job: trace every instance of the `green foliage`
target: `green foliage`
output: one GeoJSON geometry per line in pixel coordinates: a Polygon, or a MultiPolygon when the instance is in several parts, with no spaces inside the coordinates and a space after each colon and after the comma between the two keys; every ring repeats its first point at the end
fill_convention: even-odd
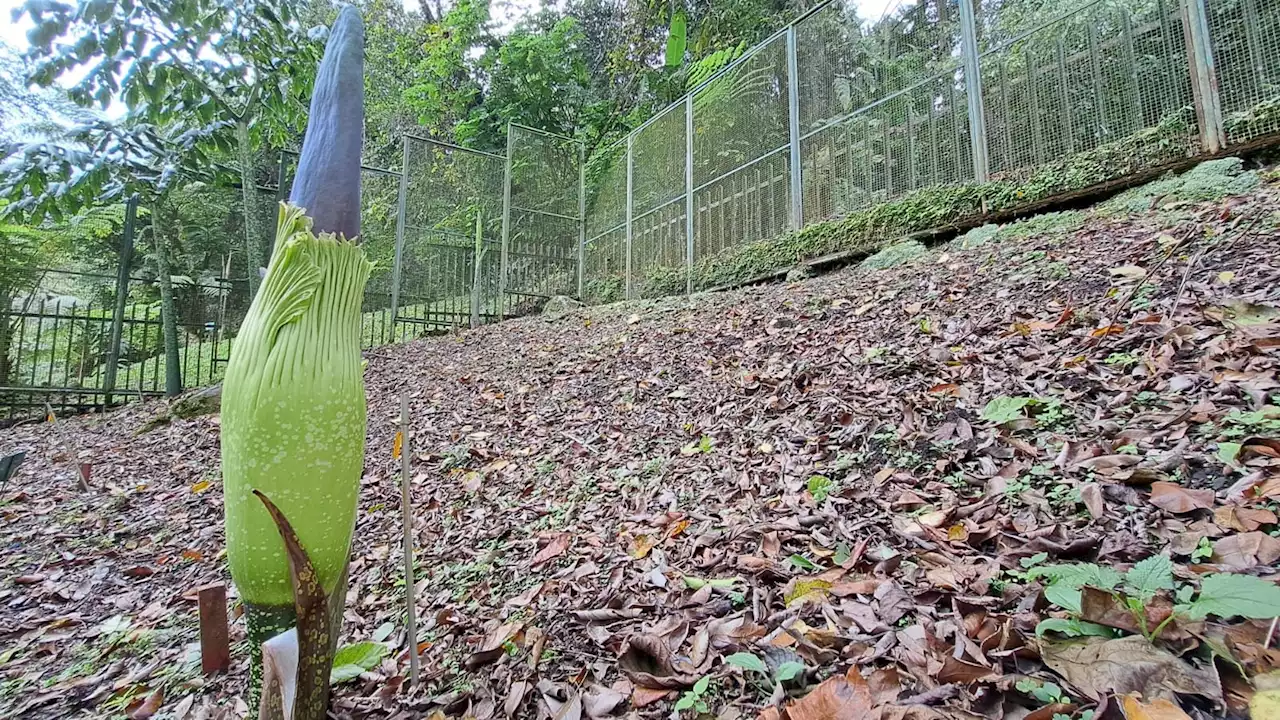
{"type": "Polygon", "coordinates": [[[1000,230],[1000,226],[993,224],[986,224],[970,230],[956,239],[960,249],[966,250],[980,247],[997,238],[1000,230]]]}
{"type": "Polygon", "coordinates": [[[738,652],[725,657],[724,659],[727,664],[744,670],[756,672],[762,674],[767,674],[767,668],[763,661],[753,654],[742,652],[738,652]]]}
{"type": "MultiPolygon", "coordinates": [[[[1050,581],[1044,592],[1046,599],[1075,615],[1081,614],[1081,587],[1088,586],[1116,594],[1122,605],[1128,608],[1148,639],[1158,639],[1166,624],[1178,617],[1199,621],[1210,615],[1226,618],[1235,617],[1265,619],[1280,616],[1280,585],[1254,576],[1227,573],[1207,575],[1201,579],[1198,595],[1190,585],[1175,585],[1172,562],[1167,556],[1155,555],[1137,563],[1123,575],[1110,568],[1087,563],[1039,566],[1027,574],[1033,577],[1044,577],[1050,581]],[[1155,628],[1147,628],[1145,606],[1162,591],[1172,591],[1180,601],[1170,616],[1155,628]]],[[[1103,629],[1074,617],[1044,619],[1036,629],[1038,636],[1051,631],[1071,636],[1103,634],[1103,629]]]]}
{"type": "Polygon", "coordinates": [[[1243,160],[1233,157],[1204,161],[1182,175],[1170,175],[1138,187],[1130,189],[1103,203],[1098,210],[1105,214],[1116,214],[1144,212],[1157,205],[1164,205],[1175,202],[1190,202],[1216,200],[1249,192],[1258,186],[1261,181],[1257,173],[1243,170],[1243,160]]]}
{"type": "Polygon", "coordinates": [[[820,475],[814,475],[809,478],[807,482],[807,487],[808,491],[816,503],[820,504],[824,502],[836,488],[836,484],[830,478],[820,475]]]}
{"type": "Polygon", "coordinates": [[[709,713],[709,707],[704,696],[708,693],[710,680],[710,676],[702,676],[693,686],[690,690],[683,693],[673,708],[677,713],[686,710],[693,710],[697,713],[709,713]]]}
{"type": "Polygon", "coordinates": [[[1200,592],[1190,604],[1183,607],[1182,611],[1191,619],[1201,619],[1211,614],[1222,618],[1239,617],[1254,619],[1266,619],[1280,616],[1280,587],[1274,583],[1257,577],[1247,575],[1224,573],[1205,576],[1201,581],[1200,592]]]}
{"type": "Polygon", "coordinates": [[[806,571],[816,571],[822,568],[803,556],[798,554],[793,554],[787,558],[787,562],[798,569],[806,571]]]}
{"type": "Polygon", "coordinates": [[[665,53],[665,64],[669,67],[677,67],[683,63],[687,42],[687,15],[681,7],[673,13],[669,30],[665,53]]]}
{"type": "Polygon", "coordinates": [[[907,241],[886,247],[862,261],[860,267],[870,270],[880,270],[907,264],[927,254],[927,250],[923,244],[915,241],[907,241]]]}
{"type": "Polygon", "coordinates": [[[358,678],[361,673],[372,670],[390,653],[390,649],[382,642],[363,642],[343,646],[338,649],[333,660],[330,680],[331,684],[341,684],[358,678]]]}
{"type": "Polygon", "coordinates": [[[1070,703],[1070,698],[1063,694],[1061,687],[1052,682],[1040,681],[1030,678],[1025,678],[1018,681],[1014,686],[1018,691],[1029,695],[1042,703],[1049,704],[1070,703]]]}
{"type": "Polygon", "coordinates": [[[981,418],[990,422],[1000,425],[1023,417],[1023,409],[1034,400],[1028,397],[1020,397],[1000,396],[989,401],[981,413],[981,418]]]}

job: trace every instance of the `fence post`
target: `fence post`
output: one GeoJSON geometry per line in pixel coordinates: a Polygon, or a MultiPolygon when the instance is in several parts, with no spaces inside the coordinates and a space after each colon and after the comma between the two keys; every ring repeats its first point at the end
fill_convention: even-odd
{"type": "Polygon", "coordinates": [[[498,318],[501,322],[505,317],[506,303],[506,291],[508,280],[508,261],[512,188],[513,126],[508,122],[507,133],[506,155],[504,169],[503,204],[498,303],[498,318]]]}
{"type": "Polygon", "coordinates": [[[989,168],[987,137],[982,92],[982,82],[979,58],[980,53],[976,33],[976,21],[973,6],[973,0],[959,0],[965,83],[974,178],[977,183],[984,183],[988,180],[989,168]]]}
{"type": "Polygon", "coordinates": [[[134,246],[134,240],[136,229],[137,197],[133,196],[126,201],[124,224],[120,247],[115,300],[103,382],[104,400],[104,409],[112,404],[112,394],[115,389],[122,341],[124,320],[127,305],[129,276],[134,246]]]}
{"type": "Polygon", "coordinates": [[[791,230],[800,230],[803,226],[803,191],[800,144],[799,89],[796,25],[792,24],[786,28],[786,55],[788,87],[789,140],[790,158],[790,193],[791,197],[790,220],[791,230]]]}
{"type": "Polygon", "coordinates": [[[391,287],[390,308],[392,336],[396,337],[399,314],[400,296],[403,271],[403,257],[405,237],[406,211],[410,137],[402,137],[402,161],[398,194],[396,236],[391,287]]]}
{"type": "Polygon", "coordinates": [[[626,145],[626,168],[625,241],[626,245],[625,266],[625,285],[624,296],[626,300],[631,300],[633,296],[633,230],[632,226],[633,214],[633,144],[634,134],[628,134],[626,145]]]}
{"type": "Polygon", "coordinates": [[[577,299],[581,301],[584,297],[586,240],[585,215],[585,142],[578,141],[579,176],[579,211],[578,226],[579,232],[578,253],[577,299]]]}
{"type": "Polygon", "coordinates": [[[693,294],[693,283],[695,240],[695,209],[693,178],[694,118],[693,94],[687,94],[685,100],[686,149],[685,166],[685,184],[686,194],[685,201],[686,221],[685,225],[686,239],[686,294],[693,294]]]}
{"type": "Polygon", "coordinates": [[[1204,0],[1182,0],[1181,5],[1185,41],[1190,68],[1194,103],[1201,142],[1205,151],[1218,153],[1226,144],[1221,105],[1213,52],[1209,35],[1206,9],[1204,0]]]}

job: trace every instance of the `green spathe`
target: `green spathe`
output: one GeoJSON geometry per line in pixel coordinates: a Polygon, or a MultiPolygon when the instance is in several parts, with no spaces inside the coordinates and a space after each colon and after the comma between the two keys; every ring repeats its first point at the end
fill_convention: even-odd
{"type": "Polygon", "coordinates": [[[326,591],[331,591],[344,571],[356,517],[358,493],[364,453],[366,409],[360,354],[360,314],[364,288],[372,267],[359,245],[328,234],[314,235],[304,209],[282,204],[275,248],[267,273],[233,346],[222,390],[221,440],[229,566],[241,598],[254,605],[293,608],[293,595],[284,547],[270,515],[252,493],[255,489],[267,494],[290,519],[326,591]]]}

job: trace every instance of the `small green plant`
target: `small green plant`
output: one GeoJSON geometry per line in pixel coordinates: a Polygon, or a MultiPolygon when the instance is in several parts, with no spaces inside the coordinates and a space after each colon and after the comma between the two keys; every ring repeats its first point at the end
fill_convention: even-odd
{"type": "Polygon", "coordinates": [[[1029,397],[1020,397],[1000,396],[989,401],[981,413],[981,418],[997,425],[1001,425],[1023,417],[1023,409],[1034,400],[1029,397]]]}
{"type": "Polygon", "coordinates": [[[1140,360],[1137,356],[1130,352],[1113,352],[1104,361],[1105,364],[1125,368],[1138,364],[1140,360]]]}
{"type": "Polygon", "coordinates": [[[1201,537],[1198,542],[1196,547],[1192,552],[1190,557],[1193,562],[1200,562],[1210,559],[1213,553],[1213,549],[1211,541],[1206,537],[1201,537]]]}
{"type": "Polygon", "coordinates": [[[343,646],[334,656],[330,679],[331,684],[339,684],[358,678],[360,674],[377,667],[383,658],[390,653],[390,649],[382,642],[362,642],[343,646]]]}
{"type": "Polygon", "coordinates": [[[1018,691],[1030,696],[1045,704],[1052,704],[1071,703],[1071,698],[1063,693],[1061,687],[1052,682],[1036,680],[1032,678],[1023,678],[1016,683],[1015,687],[1018,691]]]}
{"type": "Polygon", "coordinates": [[[821,504],[828,498],[835,488],[835,483],[828,477],[821,475],[812,475],[807,482],[807,487],[808,491],[816,503],[821,504]]]}
{"type": "Polygon", "coordinates": [[[760,676],[765,689],[771,690],[778,684],[790,682],[798,678],[803,678],[806,668],[802,662],[791,661],[780,664],[775,670],[771,679],[766,664],[758,657],[750,653],[740,652],[725,657],[726,664],[760,676]]]}
{"type": "Polygon", "coordinates": [[[1044,269],[1044,274],[1047,279],[1054,280],[1063,280],[1071,277],[1071,272],[1070,267],[1066,262],[1060,261],[1056,261],[1048,264],[1044,269]]]}
{"type": "Polygon", "coordinates": [[[681,454],[688,456],[698,454],[710,454],[714,448],[714,441],[708,436],[703,435],[698,441],[689,444],[682,448],[681,454]]]}
{"type": "MultiPolygon", "coordinates": [[[[1077,617],[1082,613],[1082,588],[1088,586],[1111,593],[1120,604],[1131,612],[1143,635],[1150,640],[1158,638],[1168,624],[1178,618],[1196,621],[1213,614],[1221,618],[1240,617],[1252,619],[1269,619],[1280,615],[1280,586],[1254,576],[1228,573],[1210,574],[1201,579],[1198,594],[1191,585],[1175,585],[1172,561],[1165,555],[1155,555],[1137,563],[1123,575],[1111,568],[1086,563],[1038,566],[1030,572],[1031,576],[1048,578],[1050,582],[1044,592],[1045,598],[1077,617]],[[1154,628],[1148,628],[1146,606],[1161,592],[1172,592],[1177,602],[1172,613],[1154,628]]],[[[1098,627],[1074,618],[1046,618],[1036,629],[1037,634],[1053,631],[1065,634],[1100,634],[1098,627]]],[[[1109,635],[1111,629],[1103,628],[1109,635]]]]}
{"type": "Polygon", "coordinates": [[[692,688],[681,695],[673,709],[677,712],[688,710],[693,710],[697,713],[708,713],[710,709],[704,697],[709,693],[710,675],[703,677],[696,681],[692,688]]]}

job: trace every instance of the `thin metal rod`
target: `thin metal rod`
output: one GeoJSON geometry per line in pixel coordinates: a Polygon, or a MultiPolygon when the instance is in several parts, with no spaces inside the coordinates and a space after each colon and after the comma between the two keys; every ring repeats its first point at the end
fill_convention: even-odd
{"type": "Polygon", "coordinates": [[[541,135],[546,137],[573,142],[574,138],[518,123],[511,122],[510,126],[526,131],[541,135]]]}
{"type": "Polygon", "coordinates": [[[686,238],[685,249],[686,279],[686,294],[692,295],[694,282],[695,224],[695,209],[693,184],[694,158],[694,110],[693,95],[688,95],[685,99],[685,130],[686,134],[685,161],[685,212],[686,216],[685,229],[686,238]]]}
{"type": "Polygon", "coordinates": [[[405,239],[408,169],[410,154],[409,150],[411,139],[407,134],[402,140],[402,169],[398,191],[398,198],[396,236],[394,255],[390,307],[393,335],[398,320],[400,299],[403,276],[403,259],[405,239]]]}
{"type": "Polygon", "coordinates": [[[579,216],[561,214],[549,211],[523,207],[512,205],[511,209],[522,213],[537,214],[566,220],[575,221],[579,220],[579,216]]]}
{"type": "Polygon", "coordinates": [[[633,183],[633,169],[634,161],[633,142],[635,133],[627,136],[626,171],[626,202],[625,206],[626,232],[626,241],[624,298],[630,300],[633,296],[633,206],[634,202],[633,183]]]}
{"type": "Polygon", "coordinates": [[[980,54],[976,34],[976,22],[973,7],[973,0],[959,0],[960,12],[965,84],[974,180],[979,183],[985,183],[988,179],[988,153],[986,127],[982,93],[982,82],[979,58],[980,54]]]}
{"type": "Polygon", "coordinates": [[[412,448],[412,438],[409,426],[409,399],[407,391],[402,391],[400,401],[400,447],[401,475],[400,480],[405,584],[406,592],[406,618],[407,640],[410,668],[410,687],[416,686],[419,681],[419,664],[417,634],[413,538],[413,517],[410,502],[410,467],[412,448]]]}
{"type": "Polygon", "coordinates": [[[585,142],[575,141],[578,147],[579,182],[578,193],[579,206],[578,227],[579,232],[578,247],[577,299],[581,301],[584,296],[585,289],[586,237],[585,159],[585,142]]]}
{"type": "Polygon", "coordinates": [[[512,187],[512,170],[513,126],[508,123],[507,132],[507,153],[504,159],[504,175],[500,264],[498,308],[499,321],[505,317],[508,276],[508,259],[510,239],[510,218],[512,187]]]}
{"type": "Polygon", "coordinates": [[[800,230],[803,226],[803,185],[802,181],[799,100],[798,52],[796,27],[792,25],[786,29],[786,53],[788,88],[790,187],[790,225],[792,230],[800,230]]]}

